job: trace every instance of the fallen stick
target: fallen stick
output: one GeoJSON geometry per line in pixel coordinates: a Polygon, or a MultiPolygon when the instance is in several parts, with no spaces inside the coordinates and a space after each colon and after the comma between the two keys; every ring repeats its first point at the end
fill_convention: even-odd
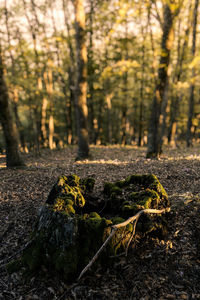
{"type": "MultiPolygon", "coordinates": [[[[160,214],[168,212],[170,212],[170,208],[165,208],[160,210],[154,209],[145,209],[140,211],[135,215],[129,218],[125,221],[121,223],[111,226],[111,230],[112,229],[110,234],[106,240],[94,256],[90,261],[86,267],[82,270],[78,278],[78,282],[82,277],[93,264],[109,242],[119,228],[124,227],[135,220],[137,224],[137,222],[138,220],[141,215],[145,213],[146,214],[160,214]]],[[[136,226],[134,226],[134,228],[131,240],[133,237],[135,232],[136,226]]],[[[127,244],[129,245],[131,241],[127,244]]],[[[127,254],[127,249],[126,252],[127,254]]]]}

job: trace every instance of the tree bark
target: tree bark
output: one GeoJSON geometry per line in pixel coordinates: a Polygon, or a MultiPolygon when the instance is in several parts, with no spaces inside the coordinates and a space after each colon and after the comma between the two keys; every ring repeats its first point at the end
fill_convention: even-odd
{"type": "Polygon", "coordinates": [[[25,138],[23,126],[22,126],[18,111],[18,99],[19,99],[18,95],[18,91],[16,86],[14,82],[16,75],[17,77],[16,70],[16,66],[12,50],[11,39],[10,29],[9,20],[9,13],[7,7],[7,0],[5,0],[5,10],[4,8],[5,14],[5,20],[7,35],[7,41],[9,46],[8,49],[9,54],[11,62],[11,69],[12,79],[10,85],[10,90],[14,91],[11,93],[13,102],[13,107],[15,118],[17,129],[19,133],[19,138],[21,143],[21,147],[22,147],[24,152],[26,151],[25,138]]]}
{"type": "Polygon", "coordinates": [[[81,159],[88,158],[89,154],[89,147],[88,126],[87,121],[88,117],[87,98],[87,52],[85,38],[86,40],[85,25],[85,14],[83,4],[83,0],[74,0],[75,10],[75,14],[76,36],[77,60],[77,71],[76,88],[75,92],[76,96],[76,110],[78,141],[78,154],[77,159],[81,159]]]}
{"type": "MultiPolygon", "coordinates": [[[[181,41],[180,33],[180,23],[179,25],[179,32],[178,30],[179,37],[178,41],[177,50],[178,55],[177,60],[176,69],[174,77],[174,84],[177,85],[180,81],[181,83],[182,74],[185,74],[185,68],[183,64],[186,56],[186,52],[188,45],[189,36],[190,30],[190,21],[191,23],[190,16],[190,7],[189,8],[188,25],[185,31],[184,42],[183,40],[182,50],[181,47],[180,43],[181,45],[180,39],[181,41]]],[[[170,111],[170,122],[168,130],[168,142],[174,149],[176,146],[176,136],[178,117],[179,107],[183,96],[182,93],[178,94],[176,92],[176,95],[172,95],[170,111]]],[[[180,18],[180,22],[181,24],[181,16],[180,18]]]]}
{"type": "Polygon", "coordinates": [[[95,135],[94,116],[94,82],[95,70],[94,66],[93,49],[93,23],[94,5],[93,0],[90,0],[89,3],[90,7],[89,16],[89,38],[88,57],[88,86],[89,94],[87,99],[88,107],[88,117],[89,133],[89,137],[90,143],[95,143],[95,135]]]}
{"type": "Polygon", "coordinates": [[[170,53],[172,46],[174,38],[174,34],[173,25],[174,17],[171,8],[169,4],[164,4],[164,17],[162,38],[161,47],[161,54],[156,88],[152,106],[151,111],[152,111],[150,120],[149,124],[148,137],[148,141],[147,158],[151,158],[159,156],[162,151],[162,125],[165,111],[166,107],[166,100],[167,102],[166,92],[168,85],[168,70],[170,59],[170,53]]]}
{"type": "Polygon", "coordinates": [[[16,167],[25,166],[24,162],[21,157],[19,152],[18,143],[18,133],[16,125],[13,120],[11,109],[9,103],[8,93],[6,85],[4,78],[2,57],[0,51],[0,119],[3,129],[4,136],[6,145],[6,163],[7,167],[16,167]]]}
{"type": "MultiPolygon", "coordinates": [[[[196,74],[195,69],[195,67],[193,67],[192,70],[192,82],[190,86],[189,108],[188,113],[187,132],[186,139],[187,147],[193,146],[192,145],[192,121],[194,114],[194,98],[195,84],[194,79],[196,74]]],[[[193,28],[192,47],[192,59],[195,55],[196,51],[196,40],[197,26],[198,8],[199,4],[199,0],[195,0],[195,4],[193,14],[193,28]]]]}

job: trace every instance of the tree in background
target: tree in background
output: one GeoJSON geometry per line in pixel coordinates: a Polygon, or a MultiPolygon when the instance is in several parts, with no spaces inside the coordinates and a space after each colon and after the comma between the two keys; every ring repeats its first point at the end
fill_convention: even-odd
{"type": "Polygon", "coordinates": [[[2,125],[4,136],[6,147],[6,163],[7,167],[16,167],[25,166],[24,162],[19,153],[19,151],[18,144],[19,146],[18,133],[17,128],[15,123],[13,120],[12,114],[9,102],[8,93],[6,85],[4,78],[3,63],[2,58],[1,47],[0,49],[0,121],[2,125]]]}
{"type": "Polygon", "coordinates": [[[75,101],[76,101],[77,130],[78,136],[78,154],[77,159],[81,159],[88,158],[89,154],[89,144],[88,127],[87,120],[88,116],[87,99],[87,51],[86,47],[85,18],[85,14],[83,4],[83,0],[74,0],[75,11],[75,15],[76,37],[77,64],[77,70],[76,87],[75,91],[76,97],[75,101]]]}
{"type": "MultiPolygon", "coordinates": [[[[192,140],[193,134],[192,132],[194,112],[194,100],[195,94],[194,96],[195,88],[195,77],[196,75],[195,68],[193,65],[192,70],[192,78],[190,87],[189,106],[188,116],[187,129],[187,135],[186,140],[188,148],[189,147],[192,145],[192,140]]],[[[196,42],[197,26],[198,8],[199,4],[199,0],[195,0],[195,3],[193,13],[193,24],[192,43],[192,57],[194,57],[196,52],[196,42]]]]}
{"type": "Polygon", "coordinates": [[[161,20],[162,32],[161,52],[157,81],[152,107],[152,111],[149,124],[148,137],[148,141],[147,158],[152,158],[157,156],[162,153],[163,125],[165,127],[165,118],[167,101],[168,83],[168,72],[170,60],[170,55],[172,48],[174,37],[174,20],[178,13],[180,9],[180,4],[176,4],[176,1],[164,1],[163,6],[163,23],[161,20]]]}
{"type": "MultiPolygon", "coordinates": [[[[180,15],[175,19],[177,9],[184,0],[159,0],[155,1],[139,0],[84,0],[85,13],[84,38],[87,49],[87,60],[82,59],[83,51],[77,50],[82,43],[83,37],[82,33],[76,34],[74,6],[76,1],[56,0],[29,0],[9,1],[4,0],[0,5],[2,16],[0,20],[2,48],[5,62],[5,71],[4,76],[7,86],[9,99],[14,109],[14,118],[21,137],[20,149],[27,152],[33,150],[37,153],[42,148],[61,148],[79,142],[89,148],[87,140],[83,138],[85,133],[89,130],[89,143],[98,145],[121,144],[131,144],[141,146],[147,146],[147,134],[149,130],[149,147],[158,142],[158,152],[162,152],[162,144],[168,141],[170,145],[178,145],[180,141],[186,141],[189,109],[189,100],[194,98],[193,105],[191,136],[192,140],[198,140],[200,131],[198,124],[200,120],[200,105],[198,94],[200,88],[199,81],[199,65],[200,61],[198,57],[199,46],[198,29],[196,33],[196,45],[195,58],[192,49],[193,31],[195,0],[183,2],[180,15]],[[87,102],[80,103],[83,92],[83,86],[87,97],[87,102]],[[193,98],[191,98],[191,86],[195,84],[193,98]],[[164,17],[160,15],[162,4],[165,12],[164,17]],[[155,101],[156,110],[152,108],[151,99],[155,101]],[[161,47],[161,36],[166,44],[161,47]],[[170,21],[172,30],[168,29],[170,21]],[[88,67],[84,69],[82,62],[88,67]],[[192,68],[196,70],[192,76],[192,68]],[[150,118],[152,126],[148,126],[150,118]],[[86,80],[88,88],[84,87],[86,80]],[[167,23],[167,17],[171,15],[167,23]],[[75,59],[79,55],[80,60],[75,59]]],[[[3,131],[0,131],[0,140],[3,136],[3,131]]]]}

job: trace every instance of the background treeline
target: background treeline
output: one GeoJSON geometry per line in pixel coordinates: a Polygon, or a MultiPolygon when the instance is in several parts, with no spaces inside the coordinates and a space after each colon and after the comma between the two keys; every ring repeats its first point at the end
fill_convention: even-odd
{"type": "MultiPolygon", "coordinates": [[[[186,141],[188,146],[200,138],[200,89],[199,70],[200,58],[199,54],[200,46],[198,16],[199,5],[198,0],[179,1],[165,0],[160,1],[134,0],[84,0],[86,19],[87,75],[87,99],[89,144],[135,144],[139,146],[147,144],[149,125],[149,121],[152,117],[152,110],[161,108],[152,106],[159,80],[163,83],[158,71],[163,67],[166,71],[162,104],[162,113],[158,112],[158,117],[163,119],[162,144],[168,143],[175,147],[178,141],[186,141]],[[171,43],[169,64],[164,62],[162,67],[162,58],[168,55],[163,51],[162,42],[164,38],[166,25],[170,22],[166,7],[170,8],[173,17],[172,28],[173,41],[169,39],[165,43],[171,43]]],[[[1,53],[5,79],[12,108],[12,113],[19,133],[21,150],[27,152],[34,149],[38,152],[43,147],[55,148],[77,143],[77,126],[79,126],[75,107],[77,67],[77,50],[76,39],[74,1],[64,0],[25,0],[11,1],[5,0],[0,2],[0,31],[1,53]]],[[[0,127],[0,147],[4,150],[3,131],[0,127]]]]}

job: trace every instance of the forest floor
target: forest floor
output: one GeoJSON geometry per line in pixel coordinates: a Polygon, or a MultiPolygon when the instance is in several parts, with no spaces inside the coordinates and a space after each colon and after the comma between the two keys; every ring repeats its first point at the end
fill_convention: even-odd
{"type": "Polygon", "coordinates": [[[39,299],[43,300],[52,299],[66,300],[71,299],[138,299],[142,300],[163,299],[200,299],[200,146],[196,146],[189,150],[181,147],[175,150],[165,149],[162,158],[158,160],[150,160],[145,158],[145,148],[127,147],[102,147],[91,147],[91,154],[93,158],[87,161],[75,162],[76,152],[76,147],[69,147],[63,150],[50,151],[44,150],[39,158],[29,153],[24,156],[27,165],[26,169],[5,169],[5,156],[0,156],[0,299],[11,299],[24,300],[39,299]],[[42,277],[37,275],[33,277],[27,282],[23,277],[20,271],[9,275],[5,267],[6,263],[20,256],[20,251],[29,240],[30,233],[37,216],[38,209],[45,201],[52,186],[59,175],[74,173],[81,177],[92,176],[96,179],[95,190],[101,189],[105,181],[112,181],[124,179],[131,174],[141,174],[154,173],[166,190],[171,201],[171,210],[169,218],[169,233],[165,240],[150,239],[143,245],[134,251],[130,249],[128,257],[118,257],[112,268],[103,269],[99,267],[92,273],[85,274],[81,280],[70,285],[58,278],[52,278],[47,275],[42,277]]]}

